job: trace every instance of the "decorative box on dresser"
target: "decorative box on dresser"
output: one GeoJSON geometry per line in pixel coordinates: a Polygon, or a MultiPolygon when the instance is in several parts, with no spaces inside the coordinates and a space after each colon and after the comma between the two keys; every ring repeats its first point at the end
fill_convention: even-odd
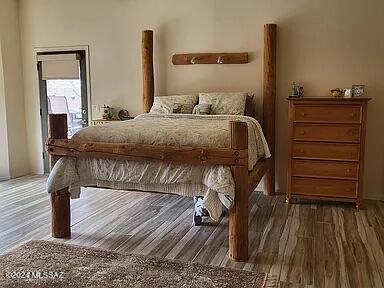
{"type": "Polygon", "coordinates": [[[287,204],[293,198],[301,198],[350,202],[355,203],[358,209],[361,204],[363,189],[365,134],[367,118],[367,104],[370,98],[340,98],[318,97],[305,97],[301,98],[289,98],[289,158],[287,178],[287,204]]]}

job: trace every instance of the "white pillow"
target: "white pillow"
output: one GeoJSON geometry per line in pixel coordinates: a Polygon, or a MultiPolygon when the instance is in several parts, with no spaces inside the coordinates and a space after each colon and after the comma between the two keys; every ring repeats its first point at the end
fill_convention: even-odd
{"type": "Polygon", "coordinates": [[[203,115],[209,115],[211,110],[211,104],[197,104],[193,109],[193,110],[192,114],[203,115]]]}
{"type": "Polygon", "coordinates": [[[172,107],[176,104],[181,105],[185,104],[185,105],[182,110],[184,114],[191,114],[194,106],[198,101],[198,96],[196,95],[172,95],[170,96],[162,96],[154,97],[154,102],[149,113],[164,114],[172,113],[172,107]]]}
{"type": "Polygon", "coordinates": [[[199,104],[211,104],[211,115],[244,115],[245,108],[246,98],[248,94],[245,92],[216,92],[214,93],[199,93],[199,104]]]}

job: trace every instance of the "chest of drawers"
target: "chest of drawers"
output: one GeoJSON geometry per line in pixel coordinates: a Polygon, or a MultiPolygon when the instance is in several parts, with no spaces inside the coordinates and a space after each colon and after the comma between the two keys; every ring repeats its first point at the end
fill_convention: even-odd
{"type": "Polygon", "coordinates": [[[365,135],[367,116],[367,104],[370,98],[350,98],[305,97],[307,98],[289,98],[289,136],[287,186],[287,203],[293,198],[300,198],[342,201],[355,203],[358,208],[362,201],[365,135]]]}

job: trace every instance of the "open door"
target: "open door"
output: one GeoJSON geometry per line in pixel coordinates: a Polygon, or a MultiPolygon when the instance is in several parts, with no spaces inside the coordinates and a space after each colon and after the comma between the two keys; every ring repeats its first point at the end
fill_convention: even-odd
{"type": "MultiPolygon", "coordinates": [[[[40,109],[42,133],[42,144],[45,145],[48,135],[48,114],[67,114],[68,126],[68,133],[69,139],[77,131],[82,128],[88,126],[88,113],[86,59],[86,54],[84,50],[77,50],[75,51],[68,51],[46,52],[37,53],[37,63],[39,79],[40,103],[40,109]]],[[[49,173],[50,171],[48,159],[48,155],[44,147],[43,151],[44,167],[44,173],[49,173]]]]}

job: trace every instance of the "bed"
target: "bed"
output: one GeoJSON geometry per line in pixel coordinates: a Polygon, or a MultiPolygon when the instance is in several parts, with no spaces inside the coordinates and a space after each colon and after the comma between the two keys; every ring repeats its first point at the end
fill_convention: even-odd
{"type": "MultiPolygon", "coordinates": [[[[52,170],[48,182],[48,191],[51,195],[52,217],[52,236],[58,238],[70,237],[70,198],[77,198],[80,194],[80,187],[97,187],[179,194],[186,196],[204,196],[204,203],[212,219],[218,220],[223,205],[230,209],[229,224],[229,256],[236,261],[245,261],[248,257],[248,198],[264,175],[264,188],[267,194],[274,194],[274,132],[276,65],[276,24],[268,24],[263,28],[265,33],[263,99],[263,128],[255,119],[246,116],[232,115],[142,114],[131,120],[83,129],[74,135],[72,139],[67,139],[66,115],[56,114],[49,115],[49,138],[47,142],[47,150],[51,157],[52,170]]],[[[145,30],[143,34],[142,43],[144,112],[149,112],[154,102],[153,71],[153,31],[145,30]]]]}

